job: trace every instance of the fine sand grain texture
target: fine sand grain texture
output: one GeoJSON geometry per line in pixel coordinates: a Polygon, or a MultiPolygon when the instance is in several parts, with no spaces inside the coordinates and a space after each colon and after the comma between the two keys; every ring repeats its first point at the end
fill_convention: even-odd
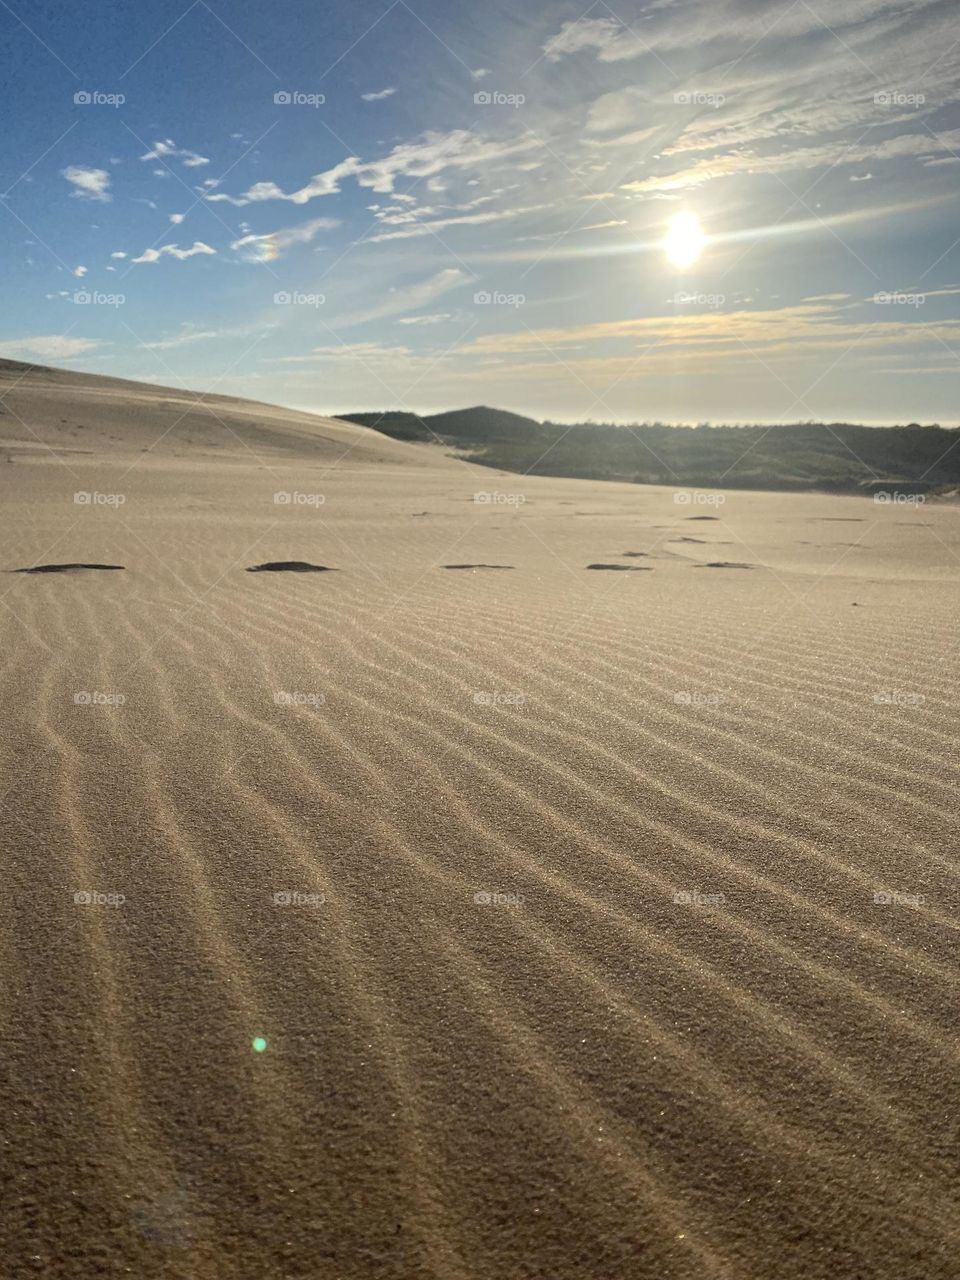
{"type": "Polygon", "coordinates": [[[323,1280],[938,1280],[960,1274],[957,620],[960,518],[955,505],[879,506],[863,498],[728,492],[722,505],[677,502],[672,489],[504,476],[337,421],[238,401],[9,365],[0,366],[0,569],[0,627],[3,648],[0,810],[3,847],[0,1227],[4,1276],[323,1280]]]}

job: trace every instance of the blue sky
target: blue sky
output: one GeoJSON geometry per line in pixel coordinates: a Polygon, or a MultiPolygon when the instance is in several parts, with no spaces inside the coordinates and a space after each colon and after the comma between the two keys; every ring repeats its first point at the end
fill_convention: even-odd
{"type": "Polygon", "coordinates": [[[149,6],[0,1],[0,45],[6,126],[0,135],[1,355],[334,412],[392,407],[427,412],[481,401],[556,420],[775,421],[960,421],[960,108],[960,37],[953,4],[912,0],[730,0],[538,5],[391,0],[330,4],[157,0],[149,6]],[[671,218],[692,211],[708,236],[703,256],[683,271],[669,264],[661,243],[671,218]]]}

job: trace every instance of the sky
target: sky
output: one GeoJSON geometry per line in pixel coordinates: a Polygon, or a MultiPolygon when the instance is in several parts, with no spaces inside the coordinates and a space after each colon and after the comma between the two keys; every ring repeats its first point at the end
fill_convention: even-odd
{"type": "Polygon", "coordinates": [[[954,0],[655,0],[620,4],[441,0],[273,0],[155,0],[149,5],[0,0],[0,50],[5,126],[0,133],[0,356],[335,413],[393,408],[425,413],[483,403],[557,421],[960,423],[960,33],[954,0]],[[679,268],[664,251],[664,238],[677,215],[695,216],[707,238],[697,261],[679,268]]]}

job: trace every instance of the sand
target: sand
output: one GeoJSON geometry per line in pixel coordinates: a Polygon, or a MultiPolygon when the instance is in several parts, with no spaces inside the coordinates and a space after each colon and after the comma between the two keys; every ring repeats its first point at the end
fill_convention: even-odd
{"type": "Polygon", "coordinates": [[[880,506],[864,498],[728,492],[721,507],[662,488],[508,476],[342,423],[241,402],[8,365],[0,369],[0,569],[73,568],[0,575],[3,723],[0,796],[3,853],[0,1237],[4,1276],[506,1280],[925,1278],[958,1276],[957,596],[960,510],[948,504],[880,506]]]}

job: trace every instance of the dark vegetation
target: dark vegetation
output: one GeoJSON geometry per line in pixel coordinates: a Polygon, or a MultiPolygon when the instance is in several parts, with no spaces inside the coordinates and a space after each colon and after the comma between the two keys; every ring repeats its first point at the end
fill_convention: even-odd
{"type": "Polygon", "coordinates": [[[879,428],[842,424],[795,423],[770,426],[708,426],[680,428],[658,423],[623,426],[606,423],[556,424],[482,406],[423,417],[403,412],[341,414],[345,420],[376,429],[398,440],[438,442],[474,463],[520,473],[690,486],[795,490],[871,491],[897,481],[901,490],[917,492],[960,484],[960,428],[914,425],[879,428]]]}

